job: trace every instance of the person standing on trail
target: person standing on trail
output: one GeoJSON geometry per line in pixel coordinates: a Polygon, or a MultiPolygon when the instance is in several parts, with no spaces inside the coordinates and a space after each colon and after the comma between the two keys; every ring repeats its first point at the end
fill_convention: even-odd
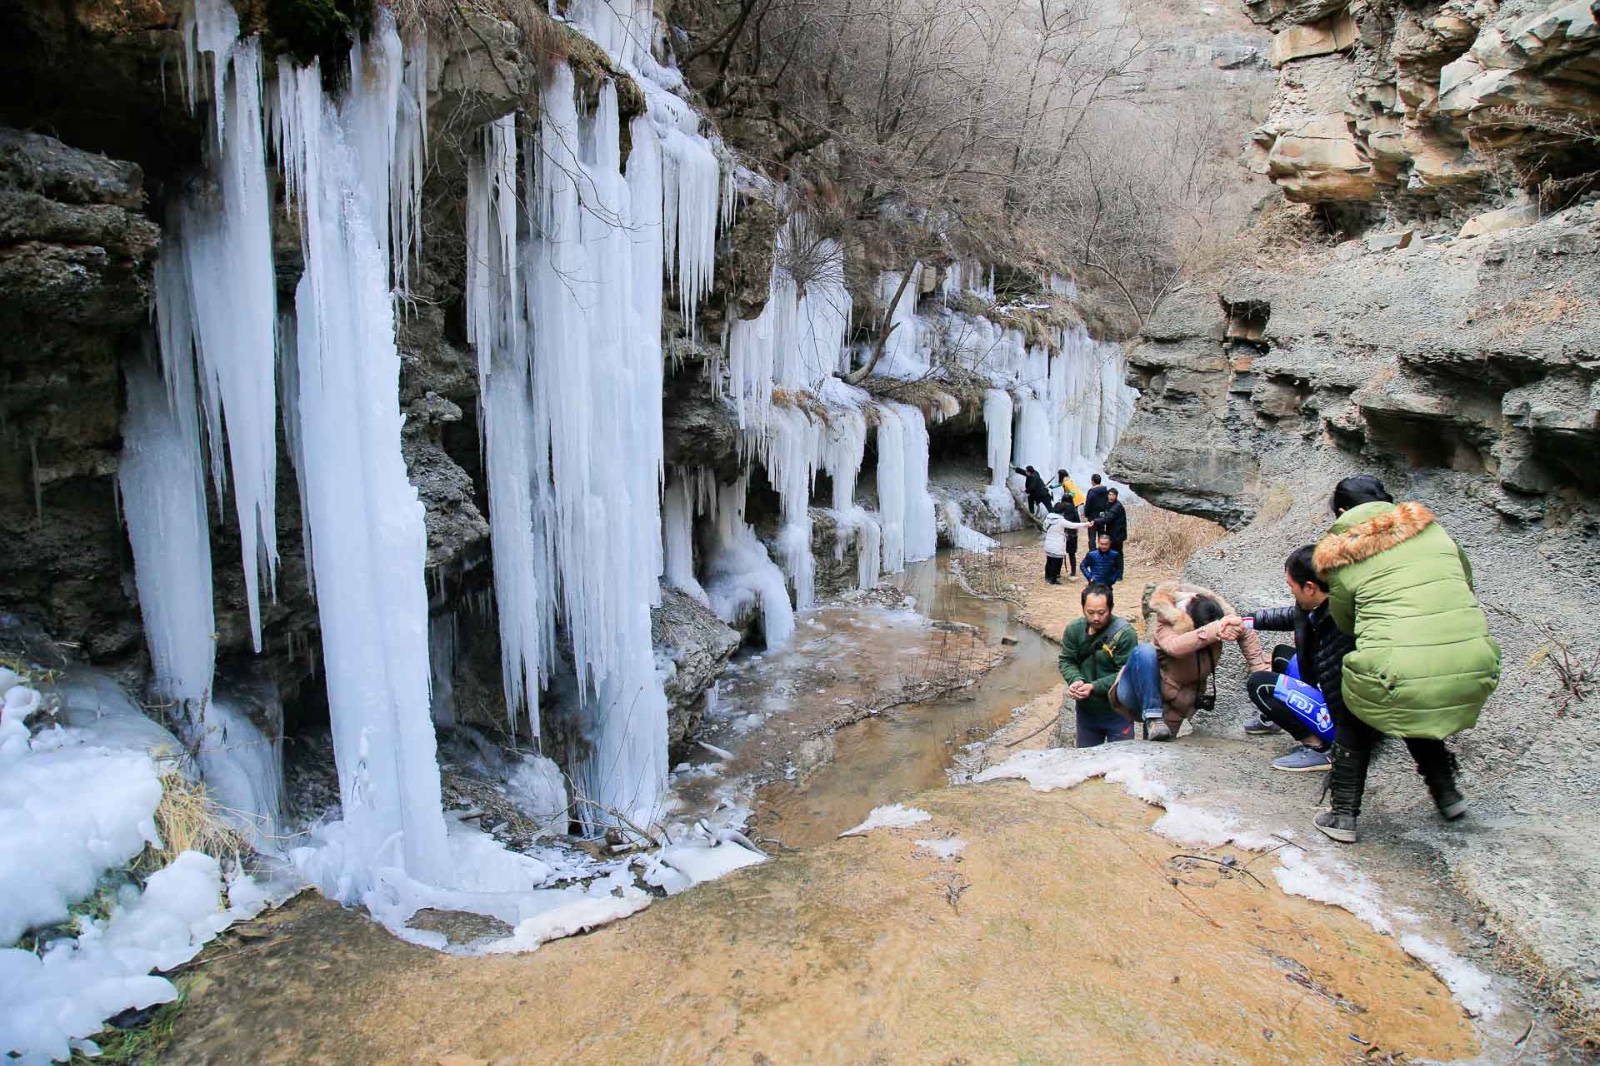
{"type": "Polygon", "coordinates": [[[1097,473],[1091,476],[1091,486],[1085,496],[1082,506],[1082,515],[1085,520],[1094,522],[1105,508],[1108,499],[1109,491],[1102,483],[1102,476],[1097,473]]]}
{"type": "Polygon", "coordinates": [[[1048,489],[1060,488],[1062,492],[1062,500],[1057,502],[1066,502],[1072,504],[1075,513],[1077,506],[1084,503],[1085,499],[1071,479],[1068,471],[1064,469],[1058,469],[1056,478],[1047,485],[1048,489]]]}
{"type": "Polygon", "coordinates": [[[1071,576],[1077,575],[1077,529],[1087,529],[1089,524],[1077,520],[1076,509],[1068,500],[1063,500],[1052,507],[1044,519],[1045,581],[1058,585],[1063,561],[1071,561],[1071,576]]]}
{"type": "Polygon", "coordinates": [[[1139,645],[1137,636],[1131,624],[1113,614],[1114,592],[1108,585],[1090,583],[1080,593],[1082,616],[1069,622],[1062,635],[1058,666],[1066,685],[1066,698],[1075,702],[1075,745],[1080,748],[1133,739],[1132,723],[1113,711],[1109,699],[1109,692],[1116,678],[1139,645]]]}
{"type": "Polygon", "coordinates": [[[1030,514],[1041,510],[1048,511],[1051,502],[1050,493],[1044,481],[1033,466],[1029,465],[1024,468],[1012,467],[1015,472],[1025,476],[1025,493],[1030,514]]]}
{"type": "Polygon", "coordinates": [[[1125,508],[1118,498],[1118,489],[1108,489],[1106,503],[1094,519],[1097,533],[1109,535],[1114,549],[1121,554],[1128,535],[1128,520],[1125,508]]]}
{"type": "Polygon", "coordinates": [[[1417,502],[1395,503],[1379,479],[1363,475],[1340,480],[1330,501],[1336,520],[1316,548],[1312,561],[1329,591],[1328,607],[1339,629],[1353,636],[1356,648],[1343,658],[1341,694],[1347,711],[1335,724],[1330,810],[1315,815],[1314,825],[1333,840],[1353,844],[1358,838],[1357,826],[1372,750],[1385,735],[1403,738],[1442,818],[1453,821],[1465,815],[1467,803],[1457,787],[1455,759],[1443,739],[1473,726],[1500,679],[1501,649],[1488,632],[1487,618],[1476,597],[1469,560],[1427,507],[1417,502]]]}
{"type": "Polygon", "coordinates": [[[1236,641],[1252,671],[1270,666],[1256,635],[1220,596],[1208,588],[1172,580],[1158,585],[1150,597],[1149,608],[1155,619],[1150,643],[1138,646],[1111,692],[1113,709],[1130,719],[1144,721],[1151,741],[1171,740],[1197,709],[1212,709],[1216,698],[1213,676],[1220,661],[1223,642],[1236,641]]]}
{"type": "Polygon", "coordinates": [[[1109,536],[1101,532],[1097,539],[1097,548],[1088,552],[1083,559],[1082,570],[1087,581],[1103,584],[1109,587],[1121,580],[1123,576],[1123,563],[1121,554],[1112,548],[1109,536]]]}
{"type": "Polygon", "coordinates": [[[1293,631],[1294,645],[1274,648],[1271,670],[1252,672],[1247,681],[1247,694],[1260,713],[1243,726],[1250,735],[1268,735],[1287,730],[1300,745],[1271,763],[1273,768],[1290,772],[1326,771],[1332,767],[1332,739],[1336,721],[1347,713],[1342,694],[1342,660],[1356,646],[1353,638],[1339,629],[1328,606],[1328,589],[1313,565],[1314,545],[1304,545],[1291,554],[1285,562],[1285,580],[1294,599],[1294,606],[1263,609],[1245,619],[1257,631],[1293,631]],[[1291,655],[1297,667],[1297,677],[1288,673],[1291,655]]]}

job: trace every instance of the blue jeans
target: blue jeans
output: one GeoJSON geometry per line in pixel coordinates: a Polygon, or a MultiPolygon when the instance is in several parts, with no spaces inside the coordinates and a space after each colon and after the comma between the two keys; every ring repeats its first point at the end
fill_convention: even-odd
{"type": "Polygon", "coordinates": [[[1144,719],[1161,719],[1164,715],[1158,652],[1153,644],[1141,643],[1136,648],[1122,671],[1116,687],[1116,699],[1123,707],[1138,710],[1144,719]]]}
{"type": "Polygon", "coordinates": [[[1109,742],[1128,741],[1133,739],[1133,723],[1114,711],[1103,711],[1085,710],[1080,707],[1076,712],[1076,747],[1081,748],[1098,746],[1109,742]]]}

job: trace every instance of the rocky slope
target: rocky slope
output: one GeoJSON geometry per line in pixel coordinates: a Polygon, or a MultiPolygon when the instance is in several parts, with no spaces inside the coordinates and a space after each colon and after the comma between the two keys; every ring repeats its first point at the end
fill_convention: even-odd
{"type": "MultiPolygon", "coordinates": [[[[1600,910],[1587,888],[1600,873],[1592,838],[1600,769],[1590,738],[1600,703],[1588,682],[1565,680],[1553,665],[1569,655],[1597,661],[1587,591],[1600,577],[1600,283],[1600,205],[1593,194],[1600,101],[1600,4],[1477,0],[1402,6],[1377,0],[1254,0],[1247,10],[1274,34],[1270,57],[1279,79],[1268,119],[1255,133],[1244,161],[1348,239],[1257,261],[1167,302],[1128,356],[1141,407],[1109,465],[1154,503],[1224,521],[1234,534],[1191,560],[1188,573],[1248,606],[1282,602],[1281,560],[1328,526],[1327,494],[1342,475],[1379,473],[1397,497],[1424,501],[1473,558],[1479,594],[1504,653],[1504,680],[1476,729],[1453,740],[1476,811],[1464,826],[1446,829],[1434,819],[1403,755],[1389,754],[1363,820],[1370,836],[1437,858],[1550,983],[1556,1004],[1582,1014],[1600,1005],[1600,910]]],[[[1239,723],[1212,718],[1201,727],[1232,734],[1239,723]]]]}

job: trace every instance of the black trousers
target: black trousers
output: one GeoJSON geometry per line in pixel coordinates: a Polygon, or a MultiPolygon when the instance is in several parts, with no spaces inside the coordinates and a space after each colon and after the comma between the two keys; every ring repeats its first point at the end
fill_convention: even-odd
{"type": "Polygon", "coordinates": [[[1047,555],[1045,561],[1045,580],[1052,584],[1059,584],[1059,579],[1064,559],[1058,556],[1047,555]]]}

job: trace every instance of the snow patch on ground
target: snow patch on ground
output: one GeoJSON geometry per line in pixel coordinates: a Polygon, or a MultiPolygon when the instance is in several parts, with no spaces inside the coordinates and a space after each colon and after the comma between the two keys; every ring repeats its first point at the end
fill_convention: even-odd
{"type": "Polygon", "coordinates": [[[946,861],[952,861],[958,858],[965,849],[967,845],[965,840],[958,838],[938,839],[915,840],[915,847],[918,852],[924,852],[946,861]]]}
{"type": "Polygon", "coordinates": [[[1345,909],[1380,934],[1396,937],[1401,948],[1433,971],[1468,1012],[1489,1018],[1501,1009],[1491,977],[1443,945],[1416,932],[1397,931],[1395,923],[1421,920],[1413,912],[1386,904],[1378,887],[1371,879],[1334,854],[1306,849],[1289,829],[1268,830],[1241,827],[1239,813],[1178,801],[1178,790],[1158,779],[1155,772],[1174,761],[1170,751],[1139,744],[1118,744],[1089,749],[1047,749],[1023,752],[973,777],[976,783],[1020,778],[1040,792],[1072,788],[1096,776],[1120,785],[1132,796],[1166,810],[1152,829],[1169,839],[1188,846],[1217,847],[1228,843],[1246,850],[1265,851],[1276,847],[1273,876],[1284,892],[1345,909]]]}
{"type": "Polygon", "coordinates": [[[863,835],[875,829],[886,828],[907,828],[932,820],[932,815],[928,812],[896,803],[875,808],[863,823],[840,834],[840,838],[863,835]]]}

